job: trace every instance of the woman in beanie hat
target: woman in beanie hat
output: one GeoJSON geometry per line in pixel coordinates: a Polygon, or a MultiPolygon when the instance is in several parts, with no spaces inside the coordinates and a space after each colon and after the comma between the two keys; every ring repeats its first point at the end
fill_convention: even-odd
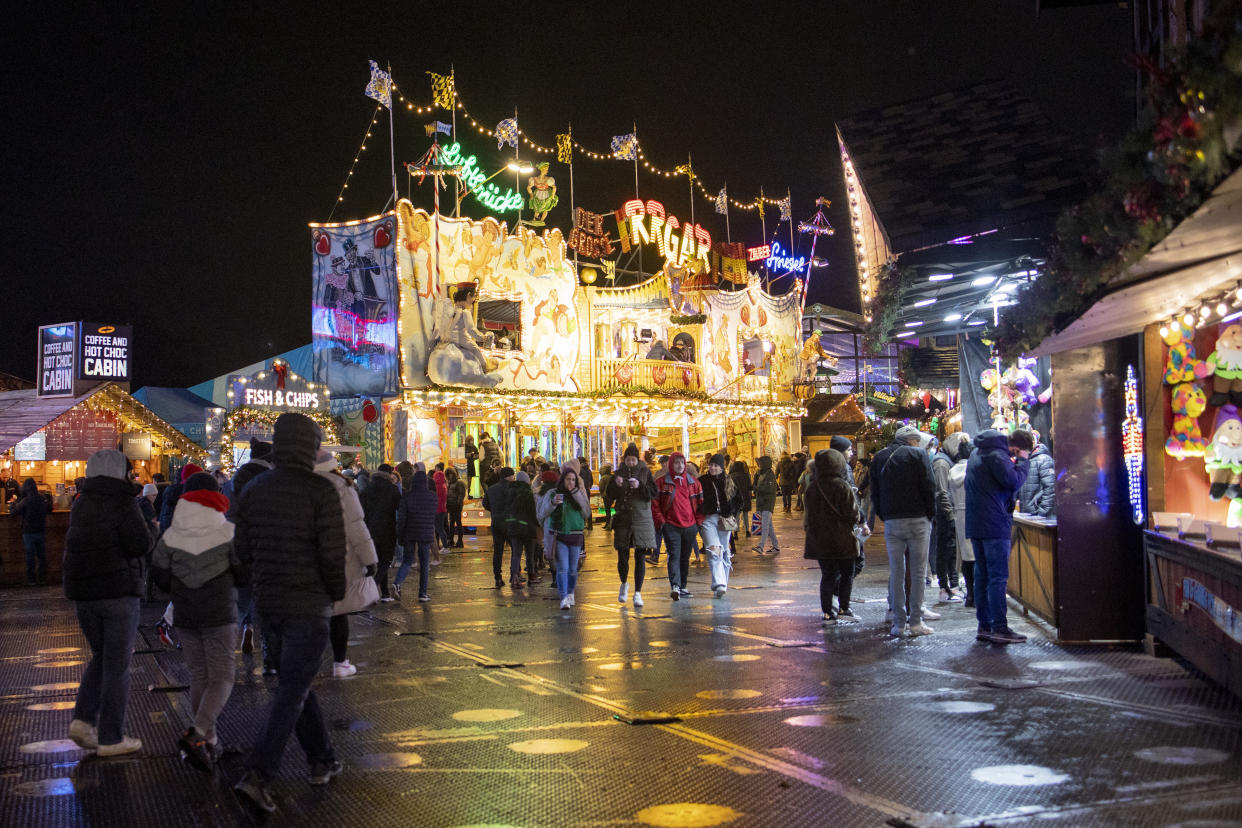
{"type": "Polygon", "coordinates": [[[217,718],[228,700],[235,681],[236,666],[234,652],[237,622],[238,586],[248,583],[249,575],[233,548],[234,525],[225,518],[230,505],[212,474],[196,473],[188,477],[176,506],[172,522],[157,544],[152,559],[152,578],[161,589],[170,593],[183,656],[190,674],[190,702],[193,724],[179,737],[178,746],[197,769],[210,772],[220,753],[216,731],[217,718]]]}
{"type": "Polygon", "coordinates": [[[626,603],[628,588],[627,581],[631,548],[634,556],[634,586],[633,603],[636,608],[644,606],[641,592],[645,579],[646,555],[652,553],[656,546],[656,533],[652,511],[652,503],[656,495],[655,483],[647,466],[640,461],[638,448],[631,442],[624,451],[623,460],[616,473],[610,477],[607,496],[616,504],[616,512],[611,525],[614,532],[614,547],[618,555],[618,572],[621,583],[618,599],[619,603],[626,603]]]}
{"type": "Polygon", "coordinates": [[[537,516],[539,520],[547,520],[555,536],[556,583],[561,600],[560,608],[565,611],[573,606],[578,570],[578,563],[584,543],[584,533],[589,507],[589,500],[578,472],[570,462],[562,466],[561,476],[555,488],[544,493],[540,500],[537,516]]]}
{"type": "Polygon", "coordinates": [[[716,598],[723,598],[726,594],[729,574],[732,568],[730,548],[730,539],[737,526],[737,519],[743,505],[741,496],[731,477],[725,474],[727,459],[723,454],[718,453],[711,456],[707,464],[707,473],[699,478],[703,491],[702,513],[703,517],[701,527],[711,575],[711,586],[716,598]]]}
{"type": "Polygon", "coordinates": [[[85,480],[73,505],[65,541],[63,576],[66,597],[76,602],[77,617],[92,654],[80,682],[68,738],[84,749],[97,751],[100,756],[121,755],[141,751],[141,740],[123,734],[130,679],[130,661],[137,629],[140,599],[144,585],[144,561],[154,540],[135,500],[140,489],[128,479],[129,463],[118,450],[102,450],[88,458],[85,480]]]}

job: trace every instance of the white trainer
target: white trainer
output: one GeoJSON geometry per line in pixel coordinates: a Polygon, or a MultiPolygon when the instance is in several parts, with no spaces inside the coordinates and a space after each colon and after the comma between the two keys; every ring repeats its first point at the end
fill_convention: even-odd
{"type": "Polygon", "coordinates": [[[560,606],[560,610],[564,611],[570,608],[571,604],[569,596],[566,596],[561,599],[560,606]]]}
{"type": "Polygon", "coordinates": [[[934,621],[942,618],[941,614],[922,606],[921,610],[922,618],[926,620],[930,620],[934,621]]]}
{"type": "Polygon", "coordinates": [[[723,586],[717,586],[715,590],[715,598],[720,599],[724,598],[726,594],[727,588],[723,586]]]}
{"type": "Polygon", "coordinates": [[[622,583],[619,590],[618,597],[618,602],[624,604],[628,598],[628,583],[622,583]]]}
{"type": "Polygon", "coordinates": [[[123,736],[121,741],[117,743],[108,745],[100,745],[97,750],[97,755],[101,757],[107,757],[124,755],[139,752],[142,748],[142,744],[141,740],[135,737],[123,736]]]}
{"type": "Polygon", "coordinates": [[[342,678],[351,676],[357,673],[357,668],[347,660],[340,662],[334,662],[333,667],[333,674],[334,678],[342,678]]]}
{"type": "Polygon", "coordinates": [[[643,607],[644,603],[640,591],[635,591],[633,595],[633,605],[636,607],[643,607]]]}
{"type": "Polygon", "coordinates": [[[893,637],[900,638],[905,634],[906,628],[904,624],[900,623],[894,623],[890,630],[890,635],[893,637]]]}
{"type": "Polygon", "coordinates": [[[68,738],[81,748],[87,750],[95,750],[99,747],[96,727],[82,720],[74,719],[71,723],[68,730],[68,738]]]}
{"type": "Polygon", "coordinates": [[[909,626],[909,634],[914,637],[929,635],[934,633],[934,629],[922,623],[909,626]]]}

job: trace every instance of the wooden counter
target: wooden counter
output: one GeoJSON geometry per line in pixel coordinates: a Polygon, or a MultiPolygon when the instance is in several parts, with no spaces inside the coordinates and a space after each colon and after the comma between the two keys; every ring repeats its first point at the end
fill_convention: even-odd
{"type": "Polygon", "coordinates": [[[1144,546],[1147,562],[1147,594],[1146,623],[1149,636],[1166,645],[1235,695],[1242,696],[1242,553],[1236,548],[1211,548],[1201,539],[1179,537],[1154,531],[1145,531],[1144,546]]]}
{"type": "Polygon", "coordinates": [[[1055,518],[1047,519],[1016,513],[1013,520],[1011,551],[1009,565],[1008,594],[1023,606],[1025,612],[1032,612],[1055,627],[1060,627],[1056,586],[1057,542],[1057,523],[1055,518]]]}
{"type": "MultiPolygon", "coordinates": [[[[9,586],[25,584],[26,576],[25,554],[22,539],[20,515],[5,514],[0,514],[0,585],[9,586]]],[[[61,579],[61,568],[65,535],[69,524],[70,511],[54,511],[46,516],[46,537],[47,583],[52,584],[59,583],[61,579]]]]}

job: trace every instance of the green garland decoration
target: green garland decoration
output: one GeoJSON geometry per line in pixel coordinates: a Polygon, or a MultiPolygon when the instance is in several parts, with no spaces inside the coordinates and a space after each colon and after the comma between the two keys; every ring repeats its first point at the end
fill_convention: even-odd
{"type": "MultiPolygon", "coordinates": [[[[231,448],[234,435],[238,429],[257,423],[274,427],[276,419],[283,414],[291,412],[247,407],[243,406],[228,412],[221,430],[221,465],[226,474],[233,474],[233,457],[231,448]]],[[[337,443],[337,421],[327,410],[313,410],[305,412],[292,412],[303,414],[317,423],[323,431],[323,442],[331,444],[337,443]]]]}
{"type": "Polygon", "coordinates": [[[1002,356],[1011,359],[1038,346],[1042,341],[1074,322],[1109,291],[1109,283],[1153,248],[1208,198],[1214,187],[1238,165],[1239,154],[1232,150],[1242,129],[1242,10],[1228,3],[1214,14],[1200,39],[1193,41],[1162,68],[1143,58],[1137,62],[1149,77],[1148,103],[1138,125],[1117,146],[1101,155],[1101,180],[1090,198],[1060,214],[1047,271],[1019,294],[1017,303],[1004,312],[994,337],[1002,356]]]}
{"type": "Polygon", "coordinates": [[[670,315],[670,322],[674,325],[685,326],[697,324],[704,324],[707,320],[706,314],[692,314],[690,315],[670,315]]]}
{"type": "Polygon", "coordinates": [[[883,346],[896,338],[896,327],[905,295],[913,285],[915,280],[912,268],[904,268],[899,266],[896,259],[891,259],[882,266],[877,276],[876,294],[871,304],[872,310],[872,321],[864,328],[864,345],[870,352],[877,353],[882,350],[883,346]]]}

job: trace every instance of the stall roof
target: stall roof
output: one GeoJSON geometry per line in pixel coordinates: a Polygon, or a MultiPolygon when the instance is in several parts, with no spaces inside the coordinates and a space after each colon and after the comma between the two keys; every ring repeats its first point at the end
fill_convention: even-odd
{"type": "Polygon", "coordinates": [[[214,403],[186,389],[171,387],[156,387],[146,386],[134,392],[132,396],[164,420],[172,424],[195,423],[201,425],[205,420],[204,408],[216,408],[214,403]]]}
{"type": "Polygon", "coordinates": [[[280,359],[287,363],[291,372],[311,380],[314,376],[313,351],[312,345],[308,344],[237,369],[189,387],[189,391],[201,397],[210,399],[213,405],[220,407],[228,407],[227,392],[229,377],[237,375],[247,376],[270,370],[274,360],[280,359]]]}
{"type": "Polygon", "coordinates": [[[1113,291],[1101,299],[1077,320],[1058,333],[1046,338],[1030,355],[1041,356],[1141,332],[1147,325],[1164,321],[1208,296],[1232,289],[1242,278],[1242,172],[1241,168],[1228,176],[1198,210],[1180,224],[1144,257],[1112,281],[1113,291]]]}
{"type": "Polygon", "coordinates": [[[104,396],[111,407],[117,410],[126,424],[140,427],[162,439],[164,443],[180,454],[195,457],[205,456],[206,452],[115,384],[107,383],[76,397],[39,397],[35,389],[0,392],[0,452],[9,451],[19,442],[40,430],[71,409],[98,395],[104,396]]]}

